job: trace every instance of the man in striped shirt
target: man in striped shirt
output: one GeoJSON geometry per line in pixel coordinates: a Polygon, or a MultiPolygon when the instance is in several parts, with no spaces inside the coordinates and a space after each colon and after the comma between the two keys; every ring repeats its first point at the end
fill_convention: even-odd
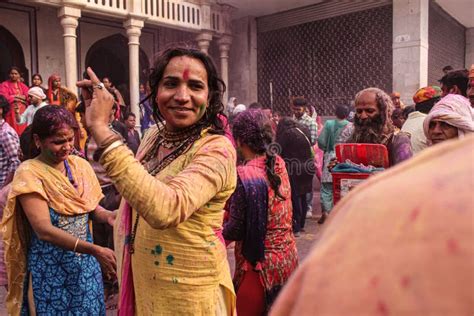
{"type": "Polygon", "coordinates": [[[305,125],[309,129],[311,137],[310,141],[312,146],[317,143],[318,133],[318,127],[316,121],[308,115],[306,111],[309,106],[306,99],[302,97],[294,98],[292,104],[292,109],[294,116],[295,120],[300,123],[305,125]]]}
{"type": "Polygon", "coordinates": [[[16,132],[4,119],[10,109],[10,106],[6,98],[2,95],[0,95],[0,188],[9,183],[11,180],[15,171],[20,164],[19,153],[19,138],[16,132]]]}

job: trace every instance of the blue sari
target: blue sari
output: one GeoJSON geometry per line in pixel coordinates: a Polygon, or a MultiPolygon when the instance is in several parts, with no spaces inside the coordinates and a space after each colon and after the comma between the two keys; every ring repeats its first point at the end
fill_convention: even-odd
{"type": "MultiPolygon", "coordinates": [[[[25,278],[25,283],[32,281],[33,297],[37,315],[105,315],[105,308],[102,276],[99,263],[92,255],[78,253],[60,248],[48,242],[40,240],[36,234],[32,233],[27,259],[28,267],[28,274],[32,278],[25,278]]],[[[57,227],[82,240],[92,243],[92,237],[88,224],[89,214],[70,216],[60,215],[50,208],[50,217],[53,226],[57,227]]],[[[26,292],[28,292],[28,283],[24,288],[22,315],[28,315],[28,304],[26,292]]]]}

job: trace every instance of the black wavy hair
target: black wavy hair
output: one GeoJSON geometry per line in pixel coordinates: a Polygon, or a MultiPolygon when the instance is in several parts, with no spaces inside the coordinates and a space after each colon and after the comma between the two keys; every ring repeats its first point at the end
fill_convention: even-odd
{"type": "Polygon", "coordinates": [[[40,150],[35,146],[34,137],[35,133],[41,141],[52,136],[65,125],[71,127],[75,131],[79,130],[79,124],[71,113],[66,108],[50,105],[48,105],[41,108],[35,113],[31,127],[31,132],[30,145],[28,159],[34,158],[40,154],[40,150]]]}
{"type": "Polygon", "coordinates": [[[416,111],[418,111],[422,113],[427,114],[431,111],[432,107],[442,98],[440,97],[436,97],[419,103],[416,103],[415,106],[416,111]]]}
{"type": "Polygon", "coordinates": [[[10,105],[7,99],[4,95],[0,95],[0,107],[3,108],[2,117],[3,118],[5,118],[7,114],[10,110],[10,105]]]}
{"type": "Polygon", "coordinates": [[[203,117],[196,123],[201,130],[211,126],[210,133],[224,135],[224,125],[219,116],[225,116],[224,111],[224,106],[222,102],[222,97],[226,89],[225,83],[219,76],[215,65],[211,58],[207,55],[199,50],[194,48],[182,47],[180,46],[167,49],[160,54],[157,58],[152,69],[149,77],[149,81],[151,92],[141,103],[150,100],[153,110],[153,115],[156,122],[163,122],[164,120],[159,110],[156,99],[159,84],[163,77],[166,68],[172,58],[185,56],[196,59],[202,62],[207,72],[209,93],[208,100],[208,106],[203,117]]]}
{"type": "Polygon", "coordinates": [[[344,105],[337,105],[335,109],[335,114],[338,119],[342,120],[347,118],[349,114],[350,111],[348,107],[344,105]]]}
{"type": "Polygon", "coordinates": [[[34,74],[33,74],[31,78],[31,79],[33,83],[33,79],[36,77],[40,77],[39,78],[43,84],[43,79],[41,75],[42,74],[36,73],[34,74]]]}
{"type": "Polygon", "coordinates": [[[10,74],[12,70],[16,70],[20,75],[21,76],[22,76],[22,72],[20,68],[16,66],[11,66],[9,69],[8,74],[10,74]]]}
{"type": "Polygon", "coordinates": [[[275,172],[276,154],[272,151],[270,147],[273,141],[273,131],[269,120],[262,110],[250,109],[241,113],[234,119],[232,132],[235,140],[248,146],[251,150],[257,154],[265,154],[266,156],[265,168],[267,177],[271,187],[279,198],[283,200],[286,198],[280,193],[279,188],[281,184],[281,178],[275,172]]]}
{"type": "Polygon", "coordinates": [[[457,86],[460,92],[463,96],[467,97],[467,89],[469,81],[469,71],[466,69],[462,69],[458,70],[454,70],[449,72],[445,75],[439,80],[440,83],[447,87],[448,90],[454,87],[455,86],[457,86]]]}

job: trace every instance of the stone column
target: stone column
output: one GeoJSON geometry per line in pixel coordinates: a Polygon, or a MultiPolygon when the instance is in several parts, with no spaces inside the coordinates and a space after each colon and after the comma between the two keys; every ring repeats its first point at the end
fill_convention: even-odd
{"type": "Polygon", "coordinates": [[[426,86],[428,81],[428,44],[429,0],[393,0],[393,91],[399,91],[401,94],[401,98],[405,104],[413,104],[412,96],[415,91],[421,87],[426,86]]]}
{"type": "Polygon", "coordinates": [[[230,46],[232,42],[232,38],[228,35],[225,35],[219,39],[218,42],[220,55],[221,73],[221,77],[225,84],[227,88],[226,91],[223,96],[223,103],[227,105],[228,95],[229,86],[228,73],[228,68],[229,54],[230,46]]]}
{"type": "Polygon", "coordinates": [[[129,79],[130,99],[130,103],[131,111],[136,115],[137,123],[138,130],[140,126],[139,93],[139,48],[140,44],[139,39],[141,34],[141,30],[144,25],[144,20],[134,18],[130,18],[123,23],[126,32],[128,37],[129,57],[129,79]]]}
{"type": "Polygon", "coordinates": [[[208,51],[212,37],[213,37],[211,32],[209,31],[204,31],[197,35],[196,40],[200,50],[206,54],[208,54],[208,51]]]}
{"type": "Polygon", "coordinates": [[[77,45],[76,41],[77,37],[76,33],[76,29],[78,25],[78,20],[81,16],[81,10],[75,7],[63,6],[58,11],[58,16],[61,20],[61,24],[63,28],[64,46],[65,57],[64,61],[65,65],[66,80],[65,82],[67,88],[74,92],[78,92],[77,91],[76,83],[78,79],[77,72],[77,45]]]}
{"type": "Polygon", "coordinates": [[[466,42],[465,61],[465,66],[468,70],[474,63],[474,27],[466,29],[466,42]]]}
{"type": "MultiPolygon", "coordinates": [[[[230,55],[229,72],[229,80],[232,84],[228,91],[228,97],[237,97],[238,103],[249,104],[258,100],[257,80],[258,76],[257,71],[257,25],[255,17],[244,17],[233,21],[232,26],[233,44],[232,42],[233,49],[230,55]]],[[[269,87],[269,82],[264,84],[269,87]]],[[[270,103],[266,106],[270,107],[270,103]]]]}

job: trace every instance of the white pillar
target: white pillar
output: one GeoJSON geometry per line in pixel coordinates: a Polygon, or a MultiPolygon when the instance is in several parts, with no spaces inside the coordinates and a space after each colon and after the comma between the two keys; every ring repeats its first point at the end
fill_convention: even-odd
{"type": "Polygon", "coordinates": [[[139,19],[131,18],[124,22],[124,25],[128,37],[129,53],[129,78],[130,100],[130,104],[131,110],[136,116],[138,130],[140,126],[139,93],[139,45],[140,47],[139,39],[141,34],[141,30],[144,25],[144,21],[139,19]]]}
{"type": "Polygon", "coordinates": [[[228,95],[229,86],[228,73],[228,68],[229,54],[230,46],[232,42],[232,38],[228,35],[225,35],[219,39],[218,42],[220,54],[221,76],[221,77],[225,84],[227,88],[226,91],[223,96],[223,103],[227,105],[228,95]]]}
{"type": "MultiPolygon", "coordinates": [[[[229,80],[232,84],[228,92],[228,97],[237,97],[238,103],[249,104],[258,100],[257,65],[257,24],[255,18],[248,16],[232,21],[233,48],[229,65],[229,80]]],[[[269,87],[269,83],[265,83],[265,87],[269,87]]]]}
{"type": "Polygon", "coordinates": [[[413,104],[412,97],[418,88],[428,85],[428,44],[429,0],[393,0],[393,90],[401,92],[401,98],[405,104],[413,104]]]}
{"type": "Polygon", "coordinates": [[[207,31],[204,31],[196,36],[196,39],[199,49],[206,54],[208,54],[208,50],[212,39],[212,33],[207,31]]]}
{"type": "Polygon", "coordinates": [[[468,70],[474,63],[474,27],[466,29],[466,42],[465,61],[465,66],[468,70]]]}
{"type": "Polygon", "coordinates": [[[78,79],[77,72],[77,52],[76,39],[77,41],[76,29],[78,25],[78,20],[81,16],[81,10],[77,8],[65,6],[60,8],[58,12],[58,16],[61,20],[61,24],[63,28],[64,46],[65,57],[64,61],[65,65],[66,81],[66,87],[75,93],[77,90],[76,83],[78,79]]]}

